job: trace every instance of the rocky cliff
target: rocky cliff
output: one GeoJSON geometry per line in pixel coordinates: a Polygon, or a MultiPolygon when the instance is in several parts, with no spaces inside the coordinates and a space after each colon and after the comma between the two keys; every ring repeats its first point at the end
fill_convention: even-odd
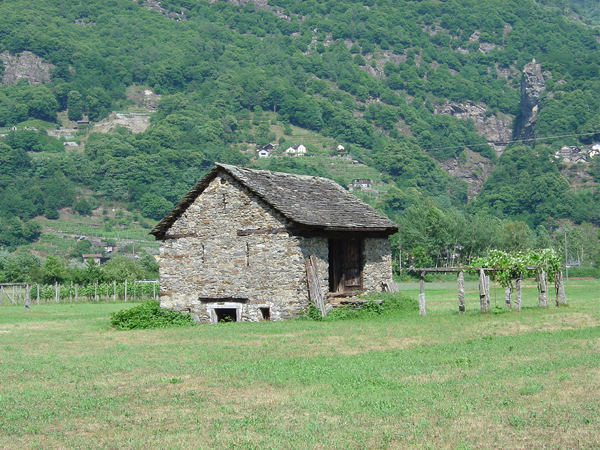
{"type": "Polygon", "coordinates": [[[51,71],[55,66],[45,61],[30,51],[25,51],[17,55],[4,52],[0,54],[0,60],[2,60],[4,67],[4,71],[1,84],[5,85],[18,83],[21,79],[25,79],[31,84],[38,84],[50,81],[51,71]]]}
{"type": "Polygon", "coordinates": [[[527,139],[534,137],[534,126],[536,122],[539,109],[539,102],[542,95],[545,90],[545,81],[548,74],[543,74],[541,66],[534,58],[531,63],[526,64],[523,69],[520,90],[521,88],[520,116],[515,131],[515,137],[527,139]]]}
{"type": "Polygon", "coordinates": [[[442,168],[451,175],[467,183],[467,194],[469,200],[473,199],[480,191],[492,168],[492,164],[489,159],[485,158],[478,153],[465,149],[462,158],[452,158],[439,163],[442,168]]]}
{"type": "Polygon", "coordinates": [[[510,140],[513,132],[512,125],[514,117],[510,115],[500,113],[488,115],[486,105],[482,103],[476,103],[467,101],[462,103],[448,102],[435,108],[434,112],[437,114],[446,114],[458,118],[471,120],[474,124],[477,131],[481,136],[485,137],[489,145],[493,147],[499,157],[506,146],[504,143],[510,140]]]}

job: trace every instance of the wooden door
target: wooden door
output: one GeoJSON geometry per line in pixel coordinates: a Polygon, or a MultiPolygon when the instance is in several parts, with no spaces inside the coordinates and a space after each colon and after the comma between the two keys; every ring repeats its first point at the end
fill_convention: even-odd
{"type": "Polygon", "coordinates": [[[330,292],[337,293],[349,293],[362,288],[362,270],[363,266],[362,255],[362,251],[363,247],[361,239],[329,239],[329,264],[330,286],[330,292]]]}

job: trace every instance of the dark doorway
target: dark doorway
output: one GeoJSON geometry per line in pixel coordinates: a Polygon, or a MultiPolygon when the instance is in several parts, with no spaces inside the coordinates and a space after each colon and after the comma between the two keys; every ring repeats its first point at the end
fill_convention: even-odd
{"type": "Polygon", "coordinates": [[[269,319],[270,321],[270,308],[268,307],[261,307],[260,309],[262,320],[268,321],[269,319]]]}
{"type": "Polygon", "coordinates": [[[363,260],[362,256],[363,250],[363,239],[329,239],[329,290],[333,293],[351,293],[354,291],[362,289],[362,278],[363,260]]]}
{"type": "Polygon", "coordinates": [[[215,308],[214,310],[217,318],[217,322],[237,322],[237,308],[215,308]]]}

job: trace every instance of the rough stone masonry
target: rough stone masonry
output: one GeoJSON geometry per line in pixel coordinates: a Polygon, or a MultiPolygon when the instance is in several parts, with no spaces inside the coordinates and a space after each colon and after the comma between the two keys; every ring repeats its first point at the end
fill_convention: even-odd
{"type": "MultiPolygon", "coordinates": [[[[256,183],[250,188],[234,176],[238,170],[249,176],[262,171],[253,171],[223,165],[217,167],[206,177],[202,187],[192,194],[178,212],[167,217],[152,231],[162,242],[160,249],[160,306],[182,312],[189,312],[197,322],[212,323],[218,321],[220,311],[226,310],[235,321],[277,320],[297,317],[309,304],[305,258],[315,254],[321,288],[326,295],[330,289],[329,246],[332,230],[316,230],[307,226],[298,233],[298,223],[269,204],[256,183]]],[[[362,234],[362,292],[382,290],[382,283],[392,281],[390,248],[387,234],[396,230],[394,224],[388,221],[387,230],[362,234]]],[[[288,177],[303,178],[308,182],[317,178],[280,174],[283,184],[288,177]]],[[[355,237],[361,235],[357,230],[345,231],[355,237]]],[[[337,231],[336,237],[344,236],[344,231],[337,231]]]]}

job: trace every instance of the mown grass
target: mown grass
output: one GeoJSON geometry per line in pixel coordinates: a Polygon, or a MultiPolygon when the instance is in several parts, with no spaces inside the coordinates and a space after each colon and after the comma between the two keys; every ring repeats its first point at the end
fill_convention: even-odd
{"type": "MultiPolygon", "coordinates": [[[[361,320],[312,322],[304,321],[225,324],[187,328],[129,331],[117,331],[109,327],[109,314],[129,306],[125,304],[68,304],[40,305],[27,314],[21,307],[2,306],[0,315],[0,447],[178,447],[309,448],[422,447],[439,448],[508,447],[598,447],[600,443],[600,282],[572,280],[567,286],[569,307],[535,308],[535,292],[531,282],[525,290],[524,311],[481,315],[477,313],[473,285],[469,285],[468,314],[457,314],[454,283],[432,283],[427,286],[428,317],[423,318],[410,311],[361,320]]],[[[416,284],[402,285],[403,290],[414,296],[416,284]]]]}

